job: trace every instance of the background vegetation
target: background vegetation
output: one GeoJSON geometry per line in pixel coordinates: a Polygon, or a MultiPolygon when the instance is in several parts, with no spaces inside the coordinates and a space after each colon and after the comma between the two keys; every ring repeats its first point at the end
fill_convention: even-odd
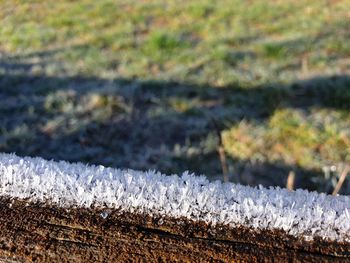
{"type": "MultiPolygon", "coordinates": [[[[140,169],[155,169],[167,173],[179,173],[186,170],[205,175],[212,179],[222,179],[222,168],[217,151],[221,140],[227,161],[228,175],[231,181],[254,185],[260,184],[285,186],[287,176],[290,171],[296,172],[296,186],[328,192],[332,190],[342,165],[350,162],[350,151],[350,2],[346,0],[330,1],[309,0],[243,1],[146,1],[110,1],[106,0],[60,1],[0,1],[0,151],[47,158],[140,169]]],[[[345,186],[342,193],[350,193],[350,187],[345,186]]]]}

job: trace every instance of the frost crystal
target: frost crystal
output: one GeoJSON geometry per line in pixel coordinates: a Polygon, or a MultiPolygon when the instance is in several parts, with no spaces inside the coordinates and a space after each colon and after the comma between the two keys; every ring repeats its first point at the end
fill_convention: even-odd
{"type": "Polygon", "coordinates": [[[106,211],[102,211],[104,212],[100,213],[100,216],[104,219],[106,219],[109,215],[110,214],[106,211]]]}
{"type": "MultiPolygon", "coordinates": [[[[291,235],[304,237],[307,241],[316,236],[326,239],[350,242],[350,198],[346,196],[339,196],[335,197],[302,190],[297,190],[293,192],[278,188],[254,188],[230,183],[210,182],[203,176],[198,177],[186,172],[180,176],[175,175],[167,176],[151,171],[145,172],[107,168],[102,166],[88,166],[80,163],[72,164],[65,162],[46,161],[40,158],[18,157],[13,154],[0,154],[0,195],[37,201],[49,201],[66,208],[73,206],[89,207],[93,204],[107,209],[116,208],[126,212],[134,212],[147,213],[159,216],[184,217],[194,220],[201,220],[211,224],[225,224],[233,227],[242,225],[258,229],[280,229],[291,235]]],[[[101,217],[106,218],[109,213],[102,213],[101,217]]]]}

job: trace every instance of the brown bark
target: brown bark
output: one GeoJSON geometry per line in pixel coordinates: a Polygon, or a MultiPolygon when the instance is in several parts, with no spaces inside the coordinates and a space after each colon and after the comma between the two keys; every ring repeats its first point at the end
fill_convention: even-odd
{"type": "Polygon", "coordinates": [[[0,198],[0,262],[132,262],[273,262],[339,262],[350,261],[350,245],[346,243],[338,243],[319,239],[309,242],[288,235],[282,231],[255,230],[244,227],[231,228],[227,226],[211,226],[205,223],[167,217],[157,217],[133,213],[122,213],[118,210],[102,209],[71,208],[67,209],[48,204],[37,204],[19,200],[11,200],[7,198],[0,198]]]}

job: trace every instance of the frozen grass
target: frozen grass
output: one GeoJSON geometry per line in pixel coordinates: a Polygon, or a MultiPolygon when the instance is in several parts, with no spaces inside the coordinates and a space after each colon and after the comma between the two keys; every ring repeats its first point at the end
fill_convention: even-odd
{"type": "MultiPolygon", "coordinates": [[[[222,130],[231,178],[245,184],[284,185],[289,170],[297,171],[297,186],[322,191],[332,191],[327,185],[330,178],[324,178],[322,167],[349,162],[349,114],[350,97],[349,80],[350,46],[348,24],[350,6],[348,1],[221,1],[219,5],[208,1],[174,1],[167,3],[160,1],[50,1],[0,1],[0,151],[15,152],[19,154],[139,169],[155,169],[168,173],[179,173],[186,169],[220,179],[221,168],[216,150],[218,141],[212,119],[216,120],[222,130]]],[[[350,188],[345,186],[342,193],[350,193],[350,188]]]]}

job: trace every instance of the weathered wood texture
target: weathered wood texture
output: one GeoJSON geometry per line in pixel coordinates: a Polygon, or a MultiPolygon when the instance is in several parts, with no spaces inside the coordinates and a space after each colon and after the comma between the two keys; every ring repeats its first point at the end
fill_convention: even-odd
{"type": "Polygon", "coordinates": [[[350,262],[350,244],[330,242],[318,239],[309,242],[289,236],[281,231],[258,231],[246,228],[231,228],[224,226],[213,227],[201,222],[192,222],[185,219],[176,219],[128,213],[121,213],[115,210],[73,208],[67,209],[45,204],[36,204],[18,200],[11,200],[7,198],[0,198],[0,262],[331,262],[350,262]]]}

